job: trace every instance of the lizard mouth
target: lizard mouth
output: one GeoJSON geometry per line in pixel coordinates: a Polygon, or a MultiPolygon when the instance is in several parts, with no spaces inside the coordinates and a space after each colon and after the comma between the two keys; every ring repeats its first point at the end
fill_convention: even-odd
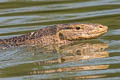
{"type": "Polygon", "coordinates": [[[90,33],[78,34],[77,36],[77,34],[73,36],[70,38],[69,39],[69,40],[73,40],[71,39],[75,40],[79,39],[77,40],[81,39],[79,40],[84,39],[93,39],[98,37],[102,35],[108,31],[107,30],[103,31],[95,32],[90,33]]]}
{"type": "Polygon", "coordinates": [[[103,31],[101,31],[94,33],[90,33],[94,35],[95,33],[96,35],[99,34],[100,35],[101,33],[101,35],[107,32],[107,30],[103,31]]]}
{"type": "Polygon", "coordinates": [[[94,33],[95,32],[89,33],[80,34],[82,33],[76,33],[68,35],[67,36],[61,33],[59,33],[59,39],[62,40],[70,40],[68,41],[76,40],[89,39],[97,38],[98,37],[102,35],[108,31],[100,31],[102,32],[98,32],[94,33]]]}
{"type": "Polygon", "coordinates": [[[87,35],[86,39],[95,38],[96,38],[102,35],[107,32],[107,29],[105,30],[94,33],[89,34],[91,35],[87,35]]]}

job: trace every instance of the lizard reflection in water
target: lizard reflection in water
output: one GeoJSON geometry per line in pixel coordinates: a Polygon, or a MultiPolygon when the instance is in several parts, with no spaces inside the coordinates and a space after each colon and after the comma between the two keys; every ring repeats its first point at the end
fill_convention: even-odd
{"type": "MultiPolygon", "coordinates": [[[[5,73],[8,74],[6,77],[10,77],[14,76],[14,68],[18,68],[19,69],[16,74],[19,74],[16,76],[25,75],[23,76],[28,75],[34,75],[47,74],[51,74],[65,72],[75,72],[87,70],[98,70],[105,69],[109,68],[109,65],[103,65],[105,64],[99,65],[87,65],[89,64],[81,66],[77,65],[78,66],[71,65],[73,66],[67,65],[63,67],[61,65],[61,67],[45,69],[44,68],[43,66],[56,65],[65,64],[67,63],[68,65],[70,62],[74,62],[74,64],[76,64],[80,63],[81,59],[82,61],[85,60],[89,60],[98,58],[102,58],[109,57],[109,52],[104,50],[104,49],[108,48],[108,45],[104,43],[92,43],[86,42],[88,43],[83,43],[71,44],[63,46],[63,45],[56,48],[56,46],[48,46],[44,47],[44,49],[42,48],[41,50],[41,47],[39,46],[34,46],[26,48],[21,49],[20,51],[26,52],[25,51],[25,50],[34,53],[33,57],[34,56],[35,56],[41,53],[45,54],[49,54],[54,55],[50,53],[56,52],[54,54],[58,53],[62,56],[57,58],[45,60],[44,61],[40,61],[24,64],[20,64],[16,66],[11,67],[8,69],[12,70],[10,72],[10,76],[9,73],[5,73]],[[27,67],[27,72],[26,70],[27,67]],[[43,49],[43,53],[42,50],[43,49]],[[24,70],[23,68],[24,66],[24,70]],[[41,68],[42,66],[42,70],[41,68]],[[12,73],[13,71],[13,75],[12,73]]],[[[104,75],[95,75],[91,76],[85,76],[79,77],[77,78],[82,78],[99,77],[106,76],[104,75]]],[[[2,70],[0,69],[2,72],[6,71],[6,69],[2,70]]]]}
{"type": "MultiPolygon", "coordinates": [[[[75,62],[79,63],[79,61],[84,60],[88,60],[92,59],[101,58],[109,57],[109,52],[104,50],[109,47],[108,46],[108,45],[104,43],[82,43],[78,44],[68,45],[61,48],[57,51],[56,49],[56,51],[62,55],[64,54],[65,55],[61,57],[56,59],[46,61],[42,61],[34,63],[34,65],[39,66],[37,67],[41,66],[55,64],[53,65],[57,64],[60,64],[72,62],[77,63],[75,62]]],[[[32,75],[48,74],[56,73],[67,72],[77,72],[79,71],[94,70],[108,69],[109,67],[109,65],[88,65],[86,66],[66,66],[53,69],[43,70],[39,70],[39,67],[38,70],[34,70],[29,73],[32,75]]],[[[84,78],[94,78],[103,77],[106,75],[94,75],[90,76],[83,76],[75,77],[79,79],[84,78]]],[[[46,48],[49,49],[51,48],[46,48]]],[[[37,48],[36,50],[38,50],[37,48]]]]}
{"type": "MultiPolygon", "coordinates": [[[[74,44],[59,46],[59,47],[57,46],[56,48],[56,45],[52,46],[48,46],[41,49],[40,50],[39,46],[33,47],[29,49],[32,51],[33,55],[36,55],[42,53],[48,54],[51,53],[60,53],[62,57],[60,58],[58,58],[54,60],[45,61],[45,63],[46,64],[57,63],[61,63],[73,61],[77,60],[75,61],[84,60],[91,59],[100,58],[109,57],[109,55],[108,51],[104,51],[104,49],[108,48],[108,45],[104,43],[87,43],[83,42],[85,43],[74,44]]],[[[39,64],[43,64],[44,62],[40,62],[39,64]]]]}

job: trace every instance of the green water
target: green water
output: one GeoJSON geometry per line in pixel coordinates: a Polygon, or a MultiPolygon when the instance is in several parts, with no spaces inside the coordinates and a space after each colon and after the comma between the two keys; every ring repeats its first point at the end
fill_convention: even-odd
{"type": "Polygon", "coordinates": [[[48,46],[45,48],[41,48],[38,46],[34,47],[21,47],[4,50],[0,50],[0,80],[120,80],[120,0],[0,0],[0,39],[7,38],[24,34],[44,27],[56,24],[71,23],[75,22],[88,23],[98,23],[109,26],[109,31],[104,35],[97,39],[92,40],[80,41],[70,45],[60,46],[48,46]]]}

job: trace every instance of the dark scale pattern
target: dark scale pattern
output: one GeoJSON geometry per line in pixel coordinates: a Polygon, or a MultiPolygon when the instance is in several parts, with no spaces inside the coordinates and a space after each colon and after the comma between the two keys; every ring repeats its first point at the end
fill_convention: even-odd
{"type": "MultiPolygon", "coordinates": [[[[9,39],[4,39],[2,40],[0,39],[0,44],[7,44],[12,46],[24,45],[25,44],[25,41],[37,40],[38,38],[41,39],[41,40],[39,40],[39,43],[42,43],[42,41],[41,40],[43,40],[43,39],[41,39],[44,36],[45,37],[45,36],[49,36],[49,35],[52,36],[52,35],[55,35],[57,31],[57,27],[56,26],[49,26],[49,27],[44,28],[37,31],[36,32],[32,32],[25,35],[22,35],[22,36],[17,36],[17,37],[9,38],[9,39]]],[[[45,39],[44,39],[45,40],[45,39]]]]}

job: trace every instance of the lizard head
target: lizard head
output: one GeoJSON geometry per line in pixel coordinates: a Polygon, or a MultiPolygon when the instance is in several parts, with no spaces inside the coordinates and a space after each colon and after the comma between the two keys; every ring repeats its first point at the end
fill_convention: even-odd
{"type": "Polygon", "coordinates": [[[89,39],[96,38],[107,32],[108,28],[109,27],[99,24],[84,24],[78,23],[74,23],[72,24],[62,24],[58,25],[58,31],[57,35],[60,39],[61,40],[70,40],[85,39],[89,39]]]}

